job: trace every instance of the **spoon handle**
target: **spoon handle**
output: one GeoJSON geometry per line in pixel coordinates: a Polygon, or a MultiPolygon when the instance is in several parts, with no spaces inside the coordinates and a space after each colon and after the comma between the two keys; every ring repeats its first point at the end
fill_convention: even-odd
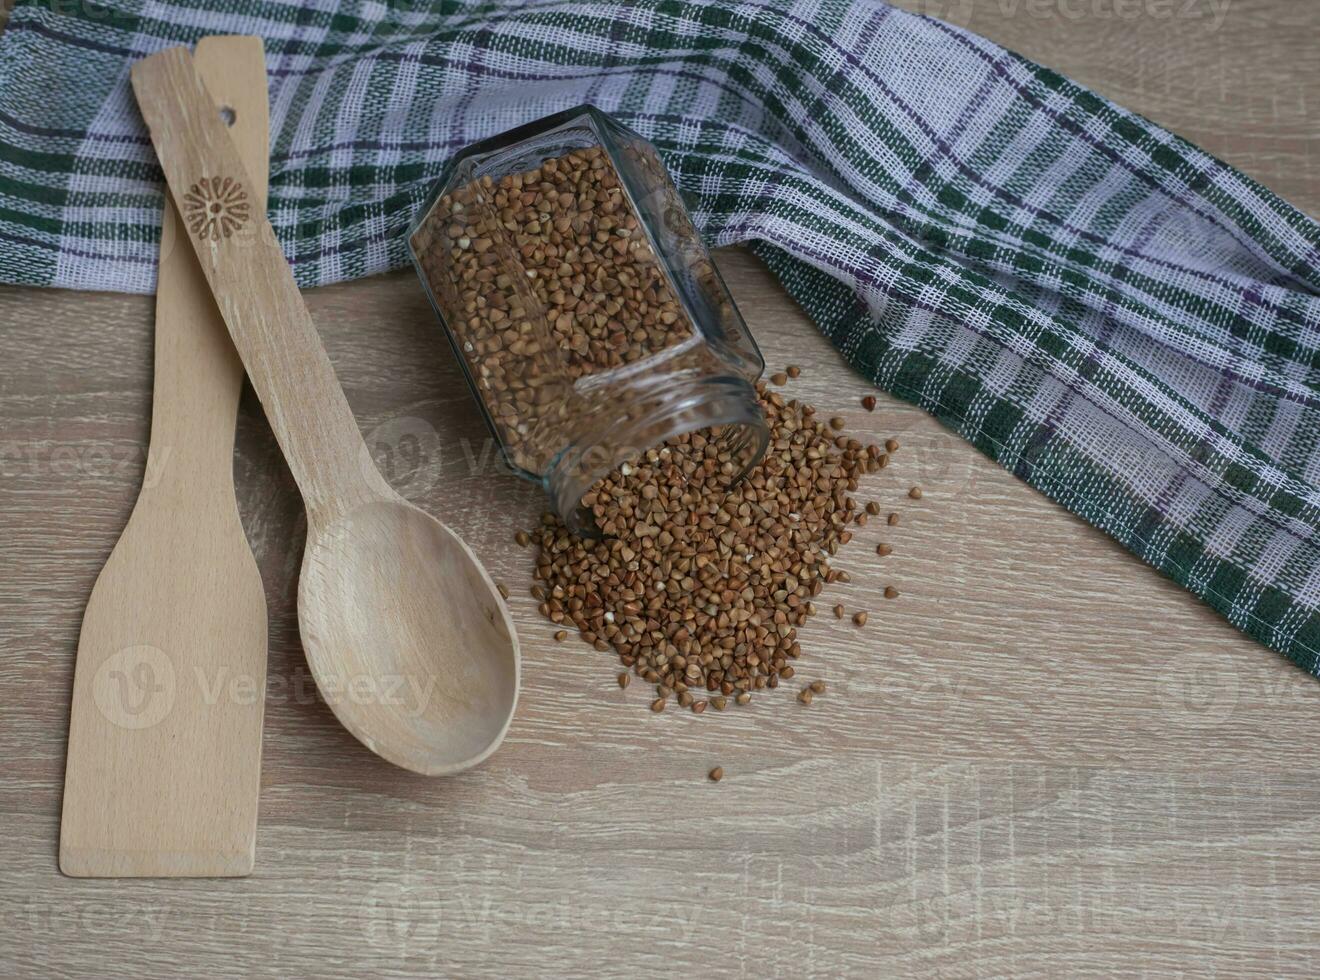
{"type": "Polygon", "coordinates": [[[306,504],[309,518],[325,520],[363,500],[394,496],[372,463],[354,417],[270,225],[226,127],[197,74],[187,48],[167,49],[138,62],[131,69],[131,81],[173,198],[183,218],[183,233],[194,249],[220,311],[306,504]]]}

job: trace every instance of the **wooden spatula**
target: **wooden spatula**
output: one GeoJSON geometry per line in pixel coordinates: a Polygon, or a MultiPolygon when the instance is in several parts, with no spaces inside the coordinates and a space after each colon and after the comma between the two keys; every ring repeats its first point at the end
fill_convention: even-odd
{"type": "Polygon", "coordinates": [[[156,307],[154,391],[147,475],[130,520],[95,584],[84,615],[76,663],[61,826],[60,868],[72,876],[236,876],[250,873],[254,857],[267,651],[267,622],[263,585],[238,516],[232,476],[235,419],[244,373],[187,236],[193,227],[223,236],[235,230],[224,220],[238,214],[264,215],[268,153],[268,105],[262,41],[254,37],[213,37],[197,44],[195,63],[219,114],[227,121],[249,176],[250,186],[199,185],[186,200],[182,219],[167,195],[156,307]]]}

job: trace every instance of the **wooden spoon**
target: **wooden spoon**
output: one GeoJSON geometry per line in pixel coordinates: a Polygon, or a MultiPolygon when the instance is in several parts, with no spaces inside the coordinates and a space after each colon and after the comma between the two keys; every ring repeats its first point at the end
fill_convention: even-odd
{"type": "MultiPolygon", "coordinates": [[[[227,876],[249,874],[253,863],[259,792],[267,645],[266,604],[261,578],[240,522],[233,485],[233,443],[243,370],[192,250],[183,243],[179,215],[167,198],[157,289],[152,417],[146,478],[126,527],[96,581],[84,614],[77,653],[65,776],[59,859],[63,873],[75,876],[227,876]]],[[[260,37],[214,37],[198,43],[196,65],[221,100],[208,103],[213,118],[226,106],[232,114],[231,136],[251,165],[251,208],[264,211],[268,131],[266,74],[260,37]]]]}
{"type": "Polygon", "coordinates": [[[499,746],[516,706],[520,661],[516,634],[503,601],[482,565],[455,533],[393,492],[376,469],[265,215],[230,206],[252,184],[186,49],[175,47],[134,64],[131,80],[171,191],[184,214],[210,213],[216,221],[188,236],[306,505],[309,524],[299,592],[299,621],[306,656],[323,695],[345,727],[377,754],[400,766],[429,775],[453,773],[479,763],[499,746]]]}

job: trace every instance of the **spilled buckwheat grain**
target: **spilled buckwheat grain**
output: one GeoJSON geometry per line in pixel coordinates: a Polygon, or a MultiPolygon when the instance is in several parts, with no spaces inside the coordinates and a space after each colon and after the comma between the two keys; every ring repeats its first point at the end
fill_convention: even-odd
{"type": "Polygon", "coordinates": [[[735,487],[726,488],[733,467],[721,450],[719,435],[708,429],[671,439],[600,480],[583,498],[603,536],[596,541],[575,536],[551,513],[533,536],[540,548],[535,573],[541,585],[541,613],[556,624],[573,624],[589,644],[616,652],[621,663],[658,689],[652,709],[660,712],[671,692],[700,714],[706,702],[695,697],[709,691],[711,706],[721,710],[729,697],[745,705],[754,691],[775,687],[801,653],[796,631],[816,609],[810,602],[829,581],[846,581],[846,573],[831,570],[828,560],[850,536],[845,529],[860,509],[852,495],[866,469],[867,449],[857,440],[840,440],[810,407],[759,384],[758,391],[772,435],[764,458],[735,487]]]}

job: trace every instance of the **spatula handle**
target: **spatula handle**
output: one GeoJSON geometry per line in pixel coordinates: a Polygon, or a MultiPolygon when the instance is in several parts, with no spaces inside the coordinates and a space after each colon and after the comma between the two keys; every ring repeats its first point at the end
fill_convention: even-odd
{"type": "Polygon", "coordinates": [[[352,413],[265,214],[254,206],[253,184],[186,48],[171,48],[134,64],[131,81],[174,200],[183,217],[185,230],[277,440],[302,493],[311,520],[326,519],[359,501],[392,494],[373,466],[352,413]]]}

